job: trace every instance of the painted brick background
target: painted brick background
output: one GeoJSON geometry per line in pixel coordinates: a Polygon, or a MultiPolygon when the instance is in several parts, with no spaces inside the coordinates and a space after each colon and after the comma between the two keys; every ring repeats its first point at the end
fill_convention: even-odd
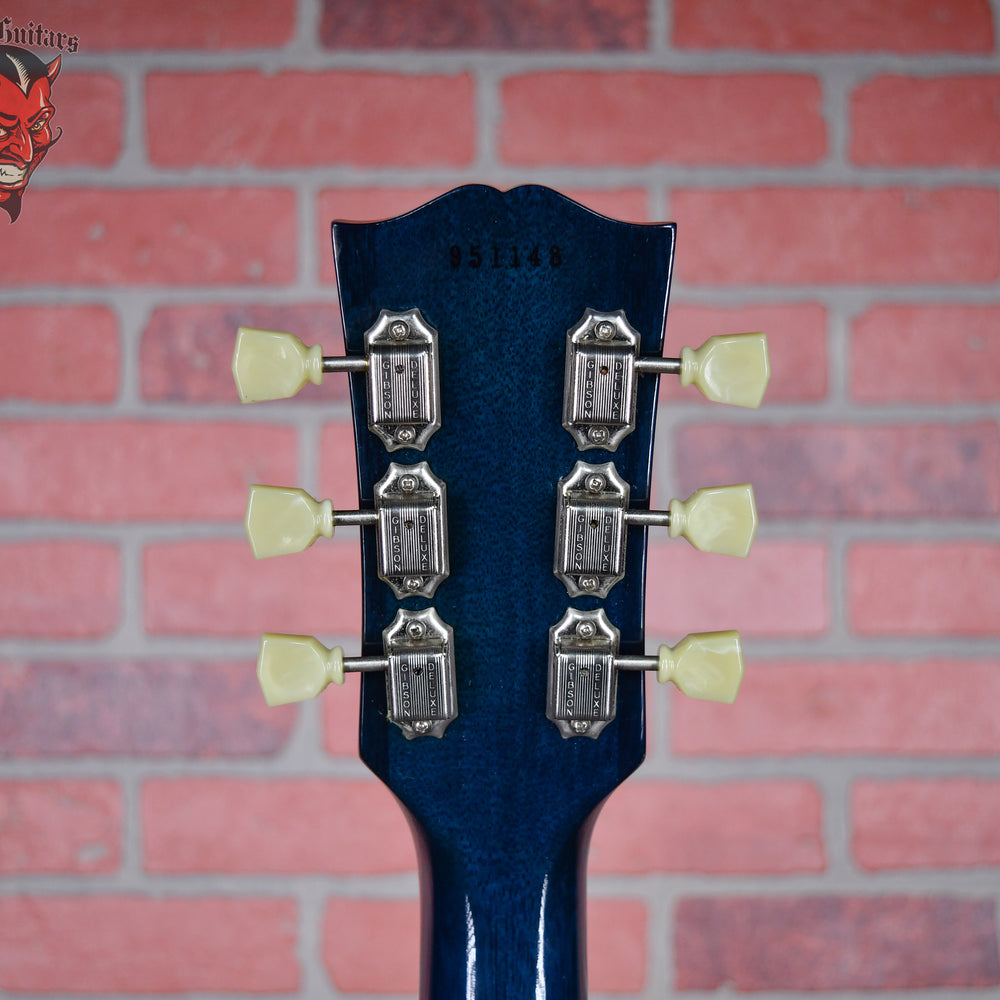
{"type": "Polygon", "coordinates": [[[713,407],[664,379],[656,445],[655,502],[722,482],[754,482],[762,521],[753,555],[739,563],[652,536],[646,607],[649,649],[694,630],[740,628],[748,672],[734,707],[687,701],[649,681],[649,760],[608,802],[592,839],[589,914],[590,989],[595,997],[756,996],[995,997],[1000,986],[1000,59],[1000,0],[482,0],[217,0],[7,0],[0,16],[79,36],[52,90],[62,137],[33,177],[15,225],[0,212],[0,987],[3,997],[274,994],[304,998],[413,995],[417,988],[417,862],[402,813],[356,758],[358,679],[306,706],[267,709],[252,669],[260,631],[310,632],[358,651],[360,559],[354,530],[287,562],[254,563],[241,531],[247,484],[285,481],[352,507],[356,500],[348,394],[337,378],[286,403],[240,408],[228,368],[237,325],[285,329],[341,352],[329,221],[398,215],[463,182],[548,184],[615,218],[679,223],[667,353],[717,333],[764,329],[771,335],[773,381],[759,413],[713,407]]]}

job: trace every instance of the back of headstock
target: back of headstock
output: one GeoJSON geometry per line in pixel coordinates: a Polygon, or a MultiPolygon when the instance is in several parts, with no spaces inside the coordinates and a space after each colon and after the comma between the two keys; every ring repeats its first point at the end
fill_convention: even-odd
{"type": "MultiPolygon", "coordinates": [[[[582,891],[587,839],[599,803],[639,765],[644,753],[643,668],[708,697],[733,695],[733,633],[646,658],[643,618],[647,526],[666,525],[712,547],[719,533],[704,529],[704,510],[722,511],[746,535],[753,502],[696,497],[657,516],[648,510],[657,371],[670,370],[716,394],[715,376],[738,345],[705,345],[716,361],[689,352],[673,363],[660,359],[675,238],[674,225],[629,225],[602,217],[547,189],[468,186],[397,219],[368,224],[337,223],[332,227],[348,359],[324,362],[317,349],[286,359],[297,382],[340,368],[350,373],[358,464],[360,511],[340,516],[303,495],[277,499],[298,514],[285,522],[274,550],[293,550],[341,523],[361,524],[364,616],[361,658],[346,660],[301,637],[270,659],[262,647],[261,676],[274,701],[309,696],[349,669],[363,670],[360,755],[408,809],[421,854],[425,905],[424,996],[534,996],[541,981],[566,998],[582,995],[582,891]],[[705,681],[690,665],[700,657],[729,675],[705,681]]],[[[250,516],[269,505],[266,491],[251,502],[250,516]]]]}

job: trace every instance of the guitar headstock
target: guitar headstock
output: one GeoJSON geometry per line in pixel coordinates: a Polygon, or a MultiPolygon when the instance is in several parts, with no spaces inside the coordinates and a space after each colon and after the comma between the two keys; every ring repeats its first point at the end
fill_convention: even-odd
{"type": "MultiPolygon", "coordinates": [[[[746,555],[756,522],[750,488],[701,492],[661,513],[648,511],[658,372],[671,371],[716,398],[755,406],[767,380],[763,339],[717,339],[672,361],[661,358],[675,240],[674,225],[634,225],[607,219],[546,188],[467,186],[402,217],[370,224],[334,223],[333,232],[347,359],[324,361],[318,349],[279,349],[285,387],[341,368],[350,373],[361,510],[342,516],[304,494],[274,500],[290,512],[266,545],[281,551],[302,547],[340,523],[362,524],[363,655],[354,661],[298,637],[262,650],[261,678],[273,702],[309,696],[351,668],[362,670],[361,757],[407,807],[435,880],[434,913],[482,913],[512,905],[509,933],[539,947],[539,891],[543,913],[576,902],[576,866],[598,806],[640,763],[644,754],[643,668],[700,696],[732,700],[741,670],[736,633],[708,633],[646,657],[643,610],[647,529],[665,526],[700,547],[746,555]],[[531,886],[532,902],[511,905],[512,884],[531,886]]],[[[251,331],[243,331],[233,370],[248,385],[261,364],[251,331]]],[[[553,974],[575,980],[574,957],[549,955],[553,974]]],[[[436,944],[428,976],[454,977],[436,944]]],[[[266,492],[251,499],[249,518],[271,502],[266,492]]],[[[504,980],[534,982],[537,970],[529,968],[504,980]]]]}

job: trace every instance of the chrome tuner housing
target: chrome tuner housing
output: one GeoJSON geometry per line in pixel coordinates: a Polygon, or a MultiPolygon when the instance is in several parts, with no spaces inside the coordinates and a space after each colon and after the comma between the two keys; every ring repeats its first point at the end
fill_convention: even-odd
{"type": "Polygon", "coordinates": [[[614,663],[619,641],[619,632],[608,620],[603,609],[586,612],[569,608],[561,620],[550,629],[547,704],[547,716],[557,727],[564,738],[583,736],[595,738],[615,716],[617,693],[617,671],[614,663]]]}
{"type": "Polygon", "coordinates": [[[368,370],[369,429],[383,441],[387,451],[408,448],[423,451],[430,438],[441,425],[438,342],[437,331],[427,324],[417,308],[402,312],[382,311],[378,319],[365,335],[368,370]]]}
{"type": "Polygon", "coordinates": [[[629,501],[630,486],[620,477],[613,463],[595,464],[577,462],[570,474],[559,481],[558,490],[554,573],[563,582],[570,596],[607,596],[608,592],[624,575],[625,514],[629,501]]]}
{"type": "Polygon", "coordinates": [[[567,332],[563,415],[562,424],[573,437],[580,451],[596,449],[615,451],[618,445],[635,427],[636,378],[635,363],[639,348],[639,334],[627,321],[622,311],[602,313],[587,308],[582,320],[567,332]]]}
{"type": "Polygon", "coordinates": [[[453,629],[441,619],[432,607],[421,611],[399,610],[394,620],[383,632],[384,651],[387,659],[387,688],[389,718],[409,740],[421,736],[441,737],[452,720],[457,717],[456,680],[453,629]]]}
{"type": "Polygon", "coordinates": [[[433,474],[425,461],[414,465],[391,463],[385,476],[375,484],[374,497],[377,514],[379,577],[388,584],[397,598],[416,596],[432,597],[439,584],[449,575],[447,536],[446,488],[444,483],[433,474]]]}

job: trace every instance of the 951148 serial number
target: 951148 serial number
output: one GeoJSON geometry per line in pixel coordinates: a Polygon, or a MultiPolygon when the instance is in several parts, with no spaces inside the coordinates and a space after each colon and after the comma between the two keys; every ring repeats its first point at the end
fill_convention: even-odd
{"type": "Polygon", "coordinates": [[[548,267],[553,268],[563,265],[563,253],[559,245],[544,246],[540,245],[526,246],[472,243],[465,245],[454,244],[449,247],[447,255],[450,267],[455,271],[461,268],[480,269],[514,269],[523,267],[536,268],[548,267]]]}

